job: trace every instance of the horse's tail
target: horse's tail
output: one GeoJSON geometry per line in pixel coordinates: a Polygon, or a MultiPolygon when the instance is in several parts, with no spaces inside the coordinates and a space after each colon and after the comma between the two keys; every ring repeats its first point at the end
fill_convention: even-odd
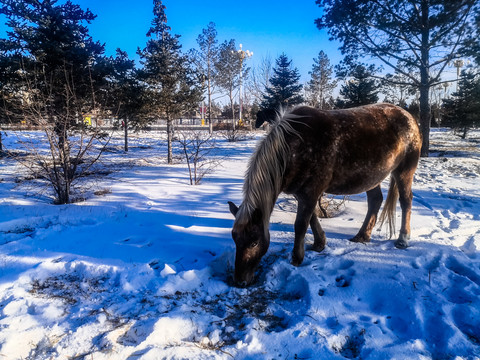
{"type": "Polygon", "coordinates": [[[388,219],[389,233],[390,239],[395,233],[395,216],[396,204],[399,197],[398,187],[395,180],[393,176],[391,176],[389,189],[386,201],[379,218],[380,227],[382,226],[386,219],[388,219]]]}

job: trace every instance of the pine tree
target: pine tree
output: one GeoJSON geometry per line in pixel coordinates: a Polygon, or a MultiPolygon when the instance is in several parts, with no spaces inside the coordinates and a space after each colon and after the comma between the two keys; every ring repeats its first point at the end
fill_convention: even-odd
{"type": "Polygon", "coordinates": [[[96,155],[92,144],[97,141],[102,143],[102,135],[100,129],[84,126],[83,117],[86,113],[100,110],[102,95],[107,86],[108,67],[104,55],[104,46],[92,39],[85,24],[91,23],[96,17],[89,9],[85,11],[70,1],[58,6],[56,0],[31,1],[3,0],[1,11],[7,18],[8,40],[0,41],[0,53],[2,53],[2,87],[7,86],[10,96],[5,99],[8,118],[20,118],[43,129],[46,133],[50,148],[49,158],[35,152],[35,161],[26,165],[53,186],[57,203],[70,203],[72,187],[91,167],[99,157],[104,147],[96,155]]]}
{"type": "Polygon", "coordinates": [[[348,108],[375,103],[378,101],[378,90],[379,92],[377,81],[371,77],[371,70],[362,65],[358,65],[349,73],[350,77],[342,87],[341,86],[340,93],[342,99],[337,100],[336,106],[340,108],[348,108]]]}
{"type": "Polygon", "coordinates": [[[22,61],[23,56],[15,52],[11,52],[10,50],[15,48],[13,42],[7,39],[0,39],[0,158],[4,155],[2,139],[3,139],[2,129],[2,125],[5,125],[22,121],[23,117],[15,111],[21,108],[22,99],[17,96],[11,96],[18,91],[18,85],[22,79],[21,72],[19,71],[19,65],[22,61]]]}
{"type": "Polygon", "coordinates": [[[284,53],[276,59],[276,65],[273,70],[273,74],[270,80],[270,85],[265,89],[265,93],[261,105],[261,109],[277,109],[280,107],[294,106],[302,103],[304,100],[301,94],[303,86],[299,83],[300,75],[297,68],[292,68],[292,62],[284,53]]]}
{"type": "Polygon", "coordinates": [[[242,72],[242,77],[246,78],[249,70],[246,66],[245,60],[243,62],[237,52],[235,40],[231,39],[222,43],[219,48],[219,53],[218,60],[215,65],[217,74],[215,79],[216,83],[222,90],[226,92],[229,99],[231,112],[231,118],[235,124],[235,91],[240,83],[240,72],[242,72]]]}
{"type": "Polygon", "coordinates": [[[336,86],[337,82],[336,80],[332,79],[333,67],[330,63],[328,56],[321,50],[318,56],[315,60],[314,58],[314,63],[310,72],[311,78],[306,87],[307,93],[308,93],[307,98],[308,103],[312,106],[320,109],[324,109],[328,108],[328,99],[332,97],[332,92],[336,86]]]}
{"type": "Polygon", "coordinates": [[[462,133],[461,137],[465,140],[468,130],[473,127],[480,125],[480,77],[477,72],[469,71],[463,71],[458,85],[458,91],[452,94],[451,99],[444,99],[443,109],[444,113],[442,121],[442,124],[454,128],[458,128],[462,129],[462,133]]]}
{"type": "Polygon", "coordinates": [[[138,51],[143,67],[140,76],[148,85],[151,100],[150,104],[152,113],[159,117],[164,117],[167,122],[168,152],[168,163],[171,164],[173,160],[172,146],[173,134],[173,119],[196,107],[201,100],[201,90],[198,76],[191,67],[192,62],[190,58],[181,52],[180,35],[174,35],[170,33],[171,28],[167,24],[166,9],[161,0],[154,0],[154,17],[152,25],[147,34],[151,38],[147,43],[146,48],[138,51]]]}
{"type": "Polygon", "coordinates": [[[135,66],[135,61],[130,59],[127,53],[117,48],[116,56],[110,58],[111,72],[109,86],[109,98],[110,112],[120,120],[120,123],[124,130],[124,150],[128,152],[128,133],[129,129],[139,129],[147,125],[148,121],[148,115],[146,111],[147,99],[146,86],[139,78],[139,71],[135,66]]]}
{"type": "Polygon", "coordinates": [[[198,67],[202,75],[202,82],[205,82],[207,94],[207,104],[208,110],[207,115],[210,133],[212,133],[212,121],[211,117],[212,109],[212,95],[214,90],[216,71],[215,65],[218,60],[218,54],[219,52],[218,47],[217,32],[215,28],[215,23],[210,22],[207,28],[202,30],[202,34],[198,35],[197,42],[200,50],[195,52],[195,56],[198,67]]]}
{"type": "Polygon", "coordinates": [[[431,119],[430,98],[430,90],[442,82],[442,73],[447,69],[447,64],[457,57],[478,52],[480,2],[476,0],[315,0],[321,8],[321,17],[315,21],[319,30],[327,30],[331,38],[340,42],[340,49],[346,60],[351,63],[361,59],[370,58],[382,63],[387,67],[405,76],[408,84],[417,90],[419,94],[420,129],[423,135],[421,155],[425,158],[429,153],[429,140],[431,119]]]}
{"type": "MultiPolygon", "coordinates": [[[[9,26],[11,30],[7,32],[9,39],[6,51],[12,56],[9,64],[10,76],[19,71],[23,74],[23,78],[10,78],[16,82],[11,82],[10,86],[17,86],[16,91],[26,91],[25,86],[35,87],[35,91],[29,91],[29,100],[38,102],[38,106],[49,110],[49,120],[55,122],[54,115],[69,113],[67,106],[83,106],[85,110],[91,110],[95,89],[105,84],[104,46],[92,40],[84,23],[90,23],[97,17],[89,10],[84,10],[68,1],[62,5],[56,5],[57,0],[29,1],[4,0],[2,11],[7,17],[9,26]],[[75,84],[75,89],[70,89],[70,102],[65,102],[65,87],[75,84]],[[41,96],[35,98],[36,92],[41,95],[50,94],[48,98],[41,96]]],[[[81,117],[84,110],[75,115],[81,117]]]]}

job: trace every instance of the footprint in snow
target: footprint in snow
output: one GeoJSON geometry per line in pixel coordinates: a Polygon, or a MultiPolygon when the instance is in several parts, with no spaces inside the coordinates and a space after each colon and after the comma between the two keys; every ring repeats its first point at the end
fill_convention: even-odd
{"type": "Polygon", "coordinates": [[[340,275],[335,278],[336,286],[339,287],[346,287],[350,286],[351,283],[354,275],[355,275],[355,270],[351,269],[345,274],[340,275]]]}
{"type": "Polygon", "coordinates": [[[342,260],[339,264],[338,268],[342,270],[344,270],[348,269],[354,265],[354,261],[350,260],[342,260]]]}
{"type": "Polygon", "coordinates": [[[463,277],[467,278],[478,286],[480,286],[480,275],[478,275],[475,271],[468,267],[457,259],[455,256],[450,256],[446,259],[445,264],[446,268],[463,277]]]}
{"type": "Polygon", "coordinates": [[[454,219],[450,221],[449,227],[451,230],[455,230],[460,228],[460,220],[456,219],[454,219]]]}
{"type": "Polygon", "coordinates": [[[362,349],[365,343],[365,329],[351,329],[350,334],[345,336],[344,335],[344,340],[340,343],[335,343],[332,347],[334,351],[338,353],[345,358],[350,359],[356,359],[361,355],[362,349]]]}
{"type": "Polygon", "coordinates": [[[452,312],[453,318],[455,325],[465,336],[470,342],[480,347],[480,310],[471,306],[457,305],[452,312]]]}
{"type": "Polygon", "coordinates": [[[351,278],[347,277],[344,275],[340,275],[335,279],[337,288],[338,287],[347,287],[349,286],[351,282],[351,278]]]}
{"type": "Polygon", "coordinates": [[[116,243],[116,244],[121,245],[125,245],[127,246],[141,248],[153,246],[151,245],[153,244],[149,241],[145,239],[139,238],[141,239],[135,238],[127,238],[123,240],[116,243]]]}
{"type": "Polygon", "coordinates": [[[443,255],[441,252],[437,252],[439,253],[428,254],[414,259],[411,264],[413,268],[418,269],[423,268],[431,272],[438,268],[443,255]]]}
{"type": "Polygon", "coordinates": [[[452,314],[453,321],[458,330],[464,335],[466,340],[480,347],[480,305],[479,301],[480,295],[480,276],[473,268],[472,264],[469,268],[466,257],[463,261],[455,256],[451,255],[445,261],[445,267],[452,272],[449,276],[450,285],[445,291],[445,296],[451,303],[456,304],[453,309],[452,314]]]}
{"type": "Polygon", "coordinates": [[[466,278],[456,275],[451,278],[451,286],[444,290],[444,293],[448,301],[455,304],[470,304],[474,302],[476,298],[480,295],[480,289],[478,289],[477,294],[472,293],[471,282],[466,278]]]}
{"type": "Polygon", "coordinates": [[[469,258],[474,259],[477,257],[477,252],[478,250],[475,241],[476,238],[480,238],[480,230],[475,233],[475,234],[471,235],[465,243],[460,248],[469,258]]]}
{"type": "Polygon", "coordinates": [[[159,270],[161,269],[161,265],[159,261],[160,260],[154,259],[156,260],[152,260],[149,264],[150,267],[154,270],[159,270]]]}

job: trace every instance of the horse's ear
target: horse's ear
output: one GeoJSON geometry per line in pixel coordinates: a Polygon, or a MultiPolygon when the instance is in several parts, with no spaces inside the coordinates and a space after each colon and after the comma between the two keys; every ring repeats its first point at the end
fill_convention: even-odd
{"type": "Polygon", "coordinates": [[[256,116],[257,116],[255,124],[255,127],[258,128],[264,124],[264,122],[272,123],[275,121],[277,113],[274,109],[267,108],[262,110],[258,111],[256,116]]]}
{"type": "Polygon", "coordinates": [[[253,211],[252,216],[252,220],[254,224],[260,224],[262,222],[263,218],[262,213],[260,209],[257,208],[253,211]]]}
{"type": "Polygon", "coordinates": [[[232,215],[236,216],[237,212],[238,212],[238,208],[234,203],[229,201],[229,203],[228,201],[230,211],[232,214],[232,215]]]}
{"type": "Polygon", "coordinates": [[[255,124],[255,128],[258,128],[262,126],[265,121],[265,117],[264,112],[265,111],[261,110],[257,112],[257,116],[255,124]]]}

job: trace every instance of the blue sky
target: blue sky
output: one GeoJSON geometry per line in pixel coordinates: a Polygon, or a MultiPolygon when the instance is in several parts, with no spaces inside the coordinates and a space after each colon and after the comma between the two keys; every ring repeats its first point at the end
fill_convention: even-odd
{"type": "MultiPolygon", "coordinates": [[[[313,60],[321,50],[327,53],[334,65],[341,60],[337,44],[330,42],[326,33],[317,29],[313,21],[321,15],[321,9],[315,4],[315,0],[286,1],[282,0],[254,0],[232,1],[204,0],[200,1],[190,0],[164,0],[168,21],[173,33],[181,35],[181,42],[185,51],[197,47],[196,38],[211,20],[216,24],[219,42],[235,38],[237,45],[242,43],[245,50],[253,51],[254,55],[249,62],[251,66],[260,62],[263,57],[268,56],[274,59],[284,52],[291,59],[302,75],[302,83],[308,80],[313,60]]],[[[137,47],[144,47],[147,40],[146,34],[153,16],[153,0],[72,0],[84,9],[89,8],[97,17],[89,27],[91,35],[94,39],[106,44],[106,54],[113,54],[118,47],[128,52],[130,58],[137,58],[135,54],[137,47]]],[[[3,18],[0,30],[5,29],[3,18]]],[[[4,30],[0,34],[4,36],[4,30]]]]}

